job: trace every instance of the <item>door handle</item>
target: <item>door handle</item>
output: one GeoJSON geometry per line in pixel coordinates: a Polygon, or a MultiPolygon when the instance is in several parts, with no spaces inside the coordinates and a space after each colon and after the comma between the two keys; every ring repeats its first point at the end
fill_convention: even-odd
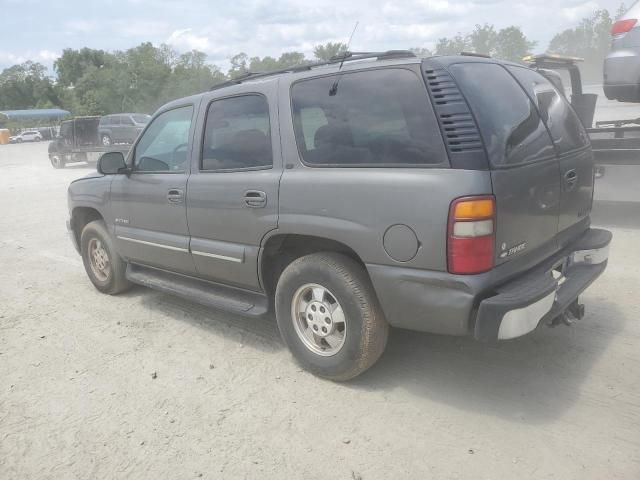
{"type": "Polygon", "coordinates": [[[177,189],[170,189],[167,194],[167,198],[170,203],[182,203],[184,196],[183,190],[177,189]]]}
{"type": "Polygon", "coordinates": [[[251,208],[262,208],[266,206],[267,200],[267,196],[265,192],[256,190],[250,190],[246,191],[244,197],[245,205],[251,208]]]}
{"type": "Polygon", "coordinates": [[[564,176],[564,180],[566,187],[566,191],[570,191],[574,189],[577,183],[578,178],[576,170],[573,169],[566,172],[565,172],[564,176]]]}

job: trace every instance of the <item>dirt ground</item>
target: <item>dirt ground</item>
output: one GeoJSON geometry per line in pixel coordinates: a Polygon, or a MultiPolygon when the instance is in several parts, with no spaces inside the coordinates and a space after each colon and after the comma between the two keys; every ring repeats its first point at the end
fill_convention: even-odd
{"type": "Polygon", "coordinates": [[[0,221],[0,479],[226,478],[321,479],[639,479],[640,470],[640,209],[628,210],[639,217],[616,219],[615,213],[596,210],[596,222],[612,225],[615,237],[608,271],[584,296],[587,316],[574,326],[540,330],[523,338],[490,347],[472,340],[394,331],[384,356],[374,368],[351,383],[339,384],[321,380],[299,369],[282,343],[273,319],[251,320],[210,310],[140,287],[116,298],[102,295],[91,286],[65,230],[67,184],[91,170],[82,165],[57,171],[48,164],[45,144],[0,146],[0,181],[4,198],[0,221]]]}

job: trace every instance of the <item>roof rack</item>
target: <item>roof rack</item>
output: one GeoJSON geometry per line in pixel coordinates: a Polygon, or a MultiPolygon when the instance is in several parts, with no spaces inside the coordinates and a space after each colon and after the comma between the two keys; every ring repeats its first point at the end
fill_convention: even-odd
{"type": "Polygon", "coordinates": [[[459,53],[462,56],[476,57],[483,58],[492,58],[491,55],[487,54],[480,53],[476,52],[463,51],[459,53]]]}
{"type": "Polygon", "coordinates": [[[292,73],[311,70],[313,68],[345,62],[375,58],[378,60],[382,60],[398,58],[406,58],[417,57],[414,53],[408,50],[391,50],[383,52],[344,52],[343,54],[337,55],[326,61],[298,65],[267,72],[247,72],[236,78],[215,85],[209,90],[215,90],[242,83],[248,80],[252,80],[285,73],[292,73]]]}

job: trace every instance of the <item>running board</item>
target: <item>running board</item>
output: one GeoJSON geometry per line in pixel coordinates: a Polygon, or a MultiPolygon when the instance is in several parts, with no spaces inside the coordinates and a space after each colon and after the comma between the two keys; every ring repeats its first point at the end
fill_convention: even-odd
{"type": "Polygon", "coordinates": [[[130,282],[166,293],[175,295],[211,308],[218,309],[249,316],[259,316],[268,313],[268,300],[266,296],[255,292],[232,288],[186,276],[139,265],[128,264],[126,270],[126,277],[130,282]]]}

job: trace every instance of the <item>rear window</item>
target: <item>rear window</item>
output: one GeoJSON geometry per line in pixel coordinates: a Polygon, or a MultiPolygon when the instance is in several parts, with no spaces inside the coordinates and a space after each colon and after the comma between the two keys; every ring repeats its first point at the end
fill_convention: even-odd
{"type": "Polygon", "coordinates": [[[149,121],[151,117],[148,115],[144,115],[140,114],[138,115],[132,115],[133,120],[137,123],[140,124],[144,124],[146,125],[149,121]]]}
{"type": "Polygon", "coordinates": [[[536,105],[548,127],[559,153],[563,153],[582,148],[589,145],[588,135],[577,115],[565,97],[544,77],[531,69],[519,67],[508,67],[513,74],[523,87],[536,105]]]}
{"type": "Polygon", "coordinates": [[[551,140],[545,126],[532,102],[511,75],[501,65],[486,63],[464,63],[451,66],[450,70],[470,105],[476,118],[487,149],[489,157],[493,166],[511,166],[549,159],[555,154],[551,140]]]}
{"type": "Polygon", "coordinates": [[[441,164],[446,161],[446,154],[424,84],[416,74],[406,69],[380,69],[324,77],[300,81],[292,86],[292,102],[295,136],[303,160],[306,164],[317,166],[418,166],[441,164]]]}

